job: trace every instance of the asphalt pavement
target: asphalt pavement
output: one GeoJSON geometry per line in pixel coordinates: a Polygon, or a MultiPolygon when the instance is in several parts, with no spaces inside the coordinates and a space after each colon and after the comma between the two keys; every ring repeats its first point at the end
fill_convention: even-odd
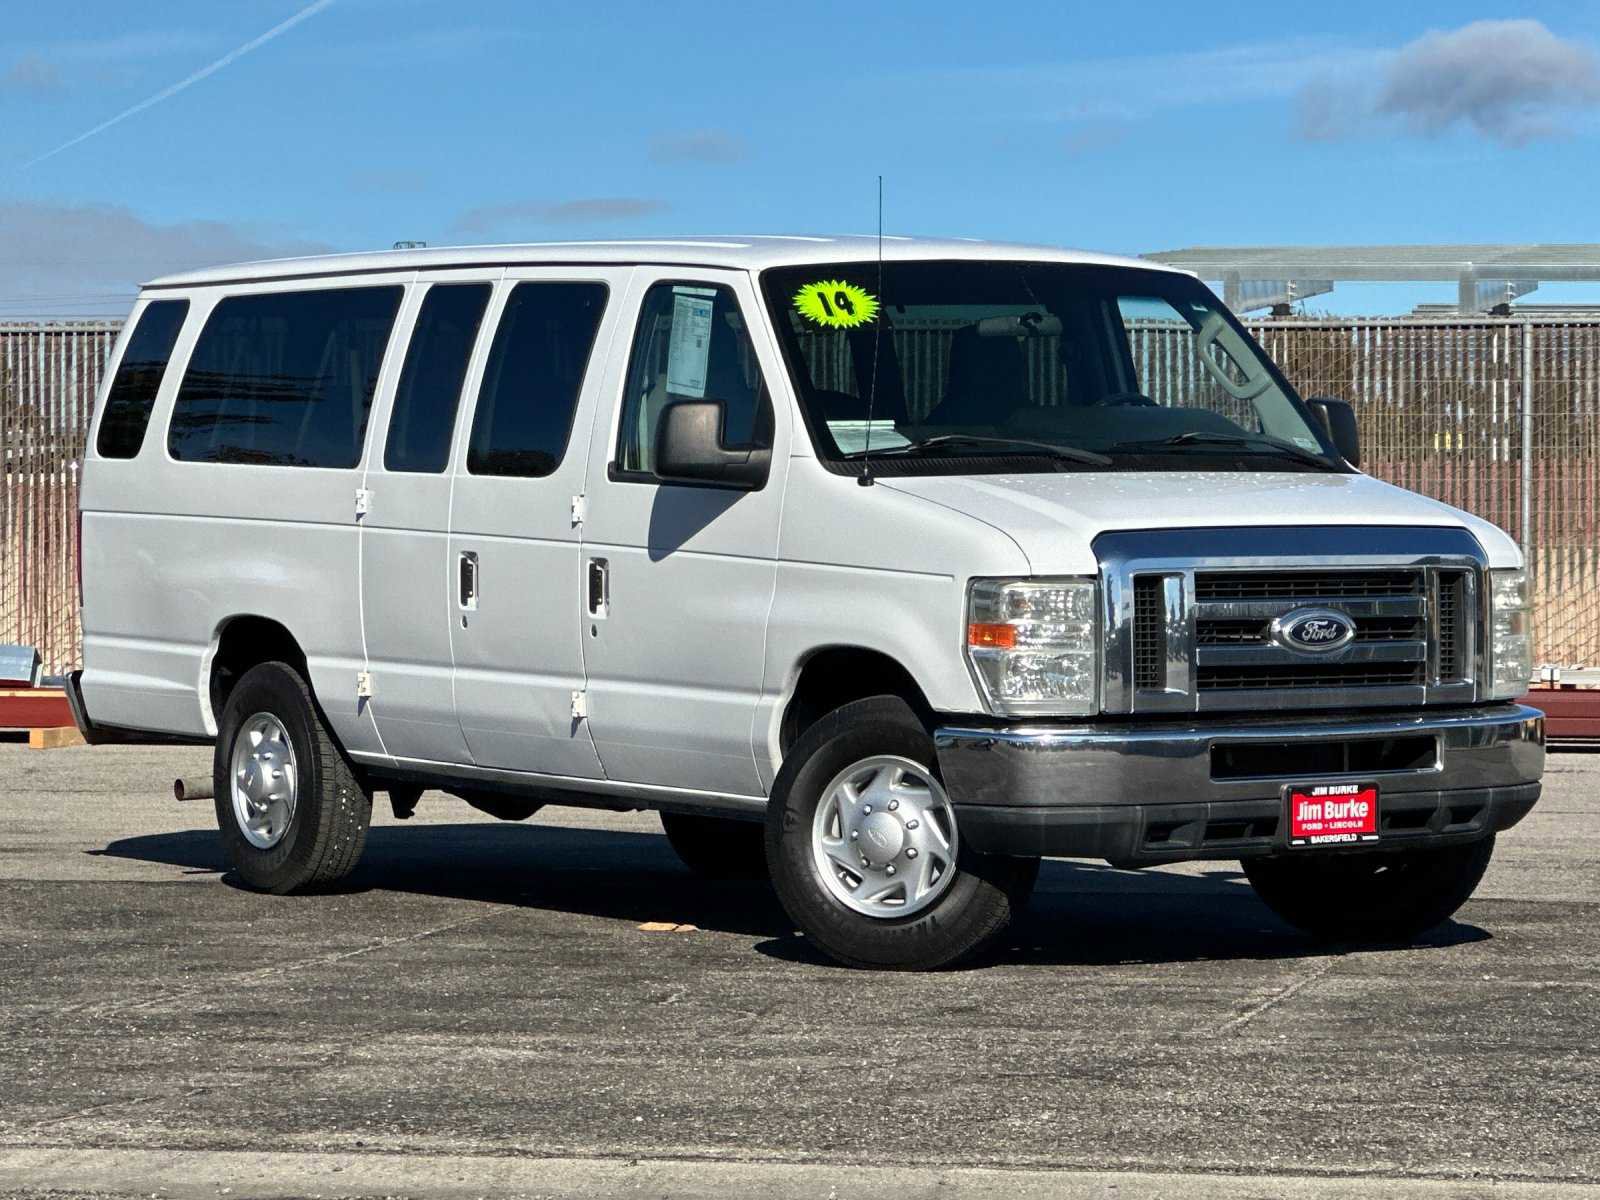
{"type": "Polygon", "coordinates": [[[498,823],[437,792],[405,823],[379,805],[364,861],[347,890],[285,899],[246,892],[223,869],[210,802],[174,803],[171,779],[209,771],[209,751],[123,747],[41,751],[0,747],[0,1195],[445,1195],[990,1196],[1592,1196],[1600,1185],[1600,755],[1553,754],[1542,804],[1502,841],[1486,881],[1456,920],[1413,948],[1343,952],[1318,948],[1273,918],[1230,862],[1128,872],[1086,862],[1047,862],[1033,903],[998,952],[969,969],[932,975],[867,974],[831,966],[795,934],[763,884],[699,882],[676,862],[654,816],[547,809],[526,823],[498,823]]]}

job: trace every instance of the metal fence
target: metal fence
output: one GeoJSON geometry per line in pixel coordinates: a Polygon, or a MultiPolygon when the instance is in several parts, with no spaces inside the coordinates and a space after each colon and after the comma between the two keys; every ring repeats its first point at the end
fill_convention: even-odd
{"type": "Polygon", "coordinates": [[[78,621],[76,574],[76,521],[79,467],[97,386],[120,326],[116,323],[0,323],[0,642],[37,646],[47,672],[64,670],[79,664],[81,633],[78,621]]]}
{"type": "MultiPolygon", "coordinates": [[[[1512,533],[1528,554],[1536,608],[1538,662],[1600,666],[1600,321],[1496,319],[1398,320],[1262,320],[1250,325],[1304,395],[1339,395],[1352,401],[1360,418],[1367,468],[1374,475],[1481,515],[1512,533]]],[[[0,641],[37,645],[49,671],[74,667],[80,657],[74,580],[77,474],[95,389],[118,328],[115,323],[0,325],[0,604],[0,641]]],[[[901,354],[934,351],[898,342],[901,354]]]]}
{"type": "Polygon", "coordinates": [[[1304,395],[1341,395],[1354,403],[1362,433],[1366,471],[1402,487],[1426,494],[1491,520],[1518,540],[1527,556],[1535,605],[1536,661],[1570,667],[1600,665],[1600,321],[1485,319],[1462,320],[1260,321],[1251,327],[1304,395]]]}

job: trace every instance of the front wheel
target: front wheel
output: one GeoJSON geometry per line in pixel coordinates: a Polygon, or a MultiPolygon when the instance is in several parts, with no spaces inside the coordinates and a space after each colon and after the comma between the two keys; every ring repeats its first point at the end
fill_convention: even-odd
{"type": "Polygon", "coordinates": [[[846,965],[894,969],[931,969],[950,965],[979,951],[1002,933],[1033,887],[1039,860],[981,855],[962,844],[953,809],[938,774],[932,740],[907,704],[896,697],[876,697],[843,706],[807,730],[791,749],[775,781],[766,828],[766,852],[771,879],[788,915],[821,950],[846,965]]]}
{"type": "Polygon", "coordinates": [[[1495,839],[1492,835],[1467,845],[1400,852],[1278,856],[1246,860],[1242,869],[1259,897],[1282,919],[1321,940],[1362,942],[1406,942],[1447,920],[1466,902],[1480,882],[1493,854],[1495,839]]]}

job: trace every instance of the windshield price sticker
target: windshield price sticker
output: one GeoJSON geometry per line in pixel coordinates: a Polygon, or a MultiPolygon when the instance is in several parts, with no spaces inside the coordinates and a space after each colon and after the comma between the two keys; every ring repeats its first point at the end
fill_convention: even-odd
{"type": "Polygon", "coordinates": [[[880,306],[877,298],[855,284],[837,280],[825,280],[806,284],[795,294],[793,302],[795,310],[808,320],[828,328],[851,328],[870,323],[876,318],[880,306]]]}

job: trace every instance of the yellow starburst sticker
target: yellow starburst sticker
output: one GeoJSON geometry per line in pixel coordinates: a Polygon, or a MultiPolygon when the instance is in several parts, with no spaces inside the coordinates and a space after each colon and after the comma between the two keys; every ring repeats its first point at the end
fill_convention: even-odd
{"type": "Polygon", "coordinates": [[[795,294],[793,302],[797,312],[810,321],[829,328],[850,328],[870,323],[876,318],[880,306],[877,298],[855,284],[837,280],[825,280],[806,284],[795,294]]]}

